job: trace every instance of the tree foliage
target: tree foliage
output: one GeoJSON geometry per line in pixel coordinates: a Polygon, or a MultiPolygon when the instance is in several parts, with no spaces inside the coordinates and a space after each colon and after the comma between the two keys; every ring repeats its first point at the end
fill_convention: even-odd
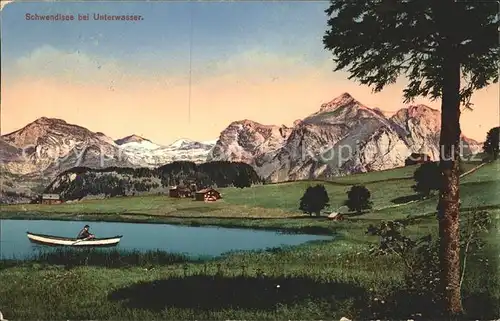
{"type": "Polygon", "coordinates": [[[498,81],[498,68],[500,47],[498,43],[498,4],[492,1],[418,0],[377,0],[369,1],[331,0],[331,5],[326,11],[328,18],[328,28],[324,37],[325,48],[332,52],[336,70],[348,70],[350,78],[369,86],[376,92],[404,77],[409,81],[404,91],[405,102],[409,102],[419,95],[433,99],[441,98],[440,165],[442,182],[439,197],[438,213],[440,242],[440,261],[442,274],[441,291],[443,295],[443,309],[451,316],[459,315],[463,312],[459,287],[460,265],[458,249],[460,240],[459,199],[459,160],[460,124],[461,104],[469,108],[471,96],[475,91],[498,81]]]}
{"type": "Polygon", "coordinates": [[[441,174],[438,162],[428,162],[423,164],[422,164],[415,170],[414,175],[415,185],[411,186],[414,190],[414,191],[425,196],[429,196],[432,191],[439,190],[441,185],[441,174]]]}
{"type": "Polygon", "coordinates": [[[234,187],[241,188],[250,187],[252,184],[249,176],[244,174],[240,175],[239,175],[234,179],[233,184],[234,187]]]}
{"type": "Polygon", "coordinates": [[[308,187],[300,200],[299,209],[303,212],[311,215],[315,214],[319,217],[321,210],[330,205],[329,204],[330,199],[327,192],[325,187],[321,184],[316,184],[318,185],[308,187]]]}
{"type": "Polygon", "coordinates": [[[226,187],[233,186],[242,188],[261,183],[262,180],[250,165],[244,163],[220,161],[222,162],[211,162],[198,165],[192,162],[174,162],[155,169],[141,168],[131,168],[111,167],[103,169],[94,169],[83,167],[73,168],[59,175],[53,183],[47,187],[46,193],[59,193],[63,200],[81,199],[86,196],[97,195],[103,195],[107,197],[134,195],[138,193],[159,193],[172,186],[184,184],[188,187],[194,183],[198,189],[209,187],[226,187]],[[63,178],[76,173],[76,178],[72,180],[63,178]]]}
{"type": "Polygon", "coordinates": [[[443,49],[447,42],[451,44],[454,56],[460,64],[464,85],[460,91],[460,100],[467,105],[474,91],[498,81],[498,62],[499,58],[497,8],[496,3],[463,1],[459,2],[426,0],[379,0],[367,1],[333,0],[326,12],[329,17],[328,28],[323,40],[326,49],[334,53],[335,71],[348,70],[350,78],[373,88],[376,93],[380,91],[386,86],[394,83],[402,75],[410,80],[404,92],[405,101],[409,102],[418,96],[424,96],[434,99],[441,97],[444,81],[442,72],[446,59],[450,58],[443,49]]]}
{"type": "Polygon", "coordinates": [[[361,185],[356,185],[351,187],[351,189],[346,193],[348,198],[344,203],[351,211],[355,211],[360,214],[363,210],[372,209],[371,195],[370,191],[365,186],[361,185]]]}
{"type": "Polygon", "coordinates": [[[484,152],[488,154],[491,157],[496,160],[498,157],[500,153],[500,127],[494,127],[488,131],[486,139],[484,143],[483,148],[484,152]]]}

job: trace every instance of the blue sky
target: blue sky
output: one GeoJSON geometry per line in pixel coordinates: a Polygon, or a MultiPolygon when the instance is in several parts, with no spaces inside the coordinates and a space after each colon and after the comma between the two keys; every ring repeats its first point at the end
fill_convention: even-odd
{"type": "Polygon", "coordinates": [[[167,68],[178,68],[186,63],[190,48],[191,20],[192,24],[192,57],[194,65],[201,65],[206,62],[224,60],[233,55],[251,50],[257,50],[280,55],[292,55],[306,57],[305,61],[312,64],[325,59],[327,55],[322,48],[321,39],[325,30],[326,22],[324,11],[328,2],[242,2],[115,2],[109,2],[60,2],[14,3],[7,6],[2,11],[2,27],[3,31],[2,56],[6,72],[16,57],[27,55],[34,50],[43,46],[49,46],[65,51],[79,51],[103,58],[112,57],[130,66],[155,70],[161,66],[167,68]],[[90,13],[133,14],[142,15],[145,20],[137,22],[110,22],[102,21],[56,22],[24,21],[25,13],[40,14],[77,14],[90,13]]]}

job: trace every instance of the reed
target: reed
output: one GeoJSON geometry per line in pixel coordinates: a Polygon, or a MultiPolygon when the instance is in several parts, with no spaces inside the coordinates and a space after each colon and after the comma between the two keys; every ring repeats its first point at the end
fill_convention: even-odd
{"type": "Polygon", "coordinates": [[[148,266],[170,265],[193,261],[195,261],[184,254],[176,253],[170,253],[160,250],[146,251],[144,252],[136,250],[132,251],[113,249],[72,248],[58,248],[56,249],[41,250],[26,258],[20,259],[15,258],[6,260],[3,263],[11,266],[16,265],[38,264],[49,265],[57,265],[70,267],[85,266],[95,266],[111,268],[119,268],[135,266],[143,267],[148,266]]]}

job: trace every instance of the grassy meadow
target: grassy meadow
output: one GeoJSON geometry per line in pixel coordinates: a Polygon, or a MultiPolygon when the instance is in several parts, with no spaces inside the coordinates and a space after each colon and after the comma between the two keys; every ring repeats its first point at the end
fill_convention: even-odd
{"type": "Polygon", "coordinates": [[[324,184],[330,197],[331,208],[335,209],[341,206],[346,197],[346,193],[350,188],[352,184],[364,184],[372,191],[374,208],[396,204],[391,201],[399,196],[413,195],[411,188],[414,182],[411,177],[415,167],[410,168],[404,168],[384,172],[390,177],[391,181],[384,180],[382,174],[374,172],[353,177],[341,177],[332,181],[301,181],[277,184],[257,185],[245,189],[233,188],[225,188],[219,189],[223,196],[222,200],[211,204],[183,199],[169,198],[164,195],[156,196],[118,197],[105,200],[89,200],[52,206],[37,204],[6,206],[1,214],[19,212],[81,214],[108,214],[133,215],[137,214],[166,217],[221,217],[260,218],[293,217],[301,214],[298,208],[299,200],[307,186],[319,183],[324,184]]]}
{"type": "MultiPolygon", "coordinates": [[[[328,181],[299,181],[276,184],[258,185],[243,189],[233,188],[220,188],[224,200],[209,204],[201,202],[183,199],[170,198],[164,195],[156,196],[117,197],[104,200],[86,200],[75,203],[68,203],[57,205],[28,204],[5,206],[1,209],[0,218],[29,217],[38,217],[42,214],[48,214],[52,217],[63,218],[67,217],[88,219],[89,215],[95,215],[99,220],[108,218],[114,220],[120,217],[124,220],[132,220],[136,219],[154,221],[164,221],[177,218],[286,218],[295,217],[303,214],[298,210],[299,201],[308,185],[324,184],[330,197],[330,209],[334,210],[340,207],[346,199],[346,192],[355,184],[363,184],[371,191],[374,210],[400,205],[416,197],[411,187],[414,183],[412,176],[417,166],[409,166],[390,170],[338,177],[328,181]]],[[[497,183],[490,174],[498,169],[491,164],[465,177],[463,187],[469,190],[474,190],[476,185],[490,185],[494,187],[497,183]]],[[[466,162],[464,168],[470,169],[478,165],[474,162],[466,162]]]]}
{"type": "MultiPolygon", "coordinates": [[[[334,241],[312,242],[298,246],[264,251],[231,253],[219,258],[194,261],[180,255],[159,252],[141,253],[113,251],[64,251],[40,254],[27,261],[0,261],[0,309],[6,319],[126,319],[249,319],[258,320],[297,319],[404,319],[429,319],[433,314],[426,308],[428,293],[417,295],[407,289],[404,263],[397,255],[374,256],[369,253],[370,247],[378,242],[378,238],[365,233],[369,224],[378,224],[383,220],[406,219],[409,225],[404,233],[409,236],[437,235],[437,223],[435,217],[436,197],[405,205],[400,205],[414,196],[411,186],[414,166],[387,171],[341,177],[323,183],[328,190],[332,210],[338,208],[346,198],[346,191],[354,184],[364,184],[372,193],[375,210],[337,222],[301,214],[298,210],[299,199],[308,185],[318,183],[310,181],[263,185],[242,189],[222,188],[223,202],[208,203],[158,196],[116,198],[57,205],[18,205],[1,207],[0,218],[33,218],[129,221],[275,229],[299,232],[336,234],[334,241]]],[[[486,165],[462,179],[461,195],[463,220],[476,208],[487,209],[494,221],[488,232],[481,236],[487,245],[469,256],[463,287],[463,296],[468,318],[491,319],[500,316],[500,278],[498,256],[500,241],[497,222],[500,216],[500,161],[486,165]]]]}

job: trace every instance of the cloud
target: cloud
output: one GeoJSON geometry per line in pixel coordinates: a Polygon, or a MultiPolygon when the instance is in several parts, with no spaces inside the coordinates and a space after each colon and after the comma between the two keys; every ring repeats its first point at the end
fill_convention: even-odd
{"type": "MultiPolygon", "coordinates": [[[[140,57],[119,60],[111,56],[100,55],[80,50],[62,50],[49,45],[45,45],[32,50],[27,54],[17,58],[10,64],[5,64],[2,76],[3,85],[7,85],[19,82],[23,82],[28,79],[36,81],[52,81],[79,86],[98,86],[107,88],[111,86],[117,87],[138,86],[145,83],[153,83],[175,85],[187,83],[188,69],[182,71],[160,67],[159,64],[144,66],[140,57]]],[[[99,35],[95,35],[95,39],[99,39],[99,35]]]]}
{"type": "Polygon", "coordinates": [[[191,65],[188,57],[170,57],[158,52],[147,52],[131,57],[114,58],[110,56],[105,56],[79,50],[62,50],[49,45],[44,45],[33,50],[24,56],[17,58],[13,64],[6,64],[2,78],[9,83],[21,78],[54,79],[80,85],[91,84],[107,85],[111,82],[116,85],[134,82],[139,85],[145,82],[158,84],[162,86],[174,86],[188,83],[190,76],[193,84],[198,84],[217,79],[233,80],[245,83],[257,83],[267,80],[280,80],[314,74],[321,75],[330,74],[332,68],[330,60],[314,60],[304,56],[278,54],[259,48],[215,58],[199,55],[194,52],[191,65]],[[190,64],[192,69],[190,73],[190,64]]]}
{"type": "MultiPolygon", "coordinates": [[[[191,89],[189,85],[189,65],[185,60],[178,62],[178,69],[165,67],[172,63],[168,54],[152,53],[148,51],[148,56],[135,56],[133,61],[116,59],[85,52],[61,50],[50,46],[43,46],[18,59],[9,68],[12,75],[7,77],[2,72],[2,129],[10,131],[20,128],[37,117],[45,116],[61,118],[103,132],[116,138],[128,135],[133,131],[161,143],[188,136],[194,139],[210,139],[217,136],[223,128],[232,121],[246,118],[269,124],[290,124],[295,120],[317,111],[323,103],[346,91],[368,106],[394,111],[402,107],[402,93],[405,83],[401,81],[374,96],[369,88],[348,80],[345,73],[332,73],[332,61],[310,59],[306,56],[282,55],[261,49],[256,49],[229,55],[220,60],[201,59],[193,54],[193,67],[191,89]],[[146,66],[142,63],[146,58],[151,58],[146,66]]],[[[498,107],[492,97],[498,97],[498,86],[493,86],[487,90],[480,91],[473,97],[478,108],[472,112],[464,113],[462,127],[467,136],[481,140],[487,129],[494,126],[498,117],[491,117],[492,113],[498,114],[498,107]]],[[[432,103],[419,98],[415,103],[423,103],[439,109],[439,102],[432,103]]]]}
{"type": "Polygon", "coordinates": [[[195,82],[201,82],[210,81],[216,78],[234,79],[241,82],[259,82],[266,79],[275,81],[281,79],[292,78],[303,75],[320,74],[325,74],[330,73],[332,67],[330,66],[331,62],[327,60],[310,59],[307,56],[290,54],[286,55],[276,53],[260,48],[255,48],[250,50],[234,54],[228,55],[222,59],[197,59],[195,51],[193,54],[192,72],[195,82]]]}
{"type": "Polygon", "coordinates": [[[80,83],[84,81],[89,81],[96,82],[108,80],[119,75],[121,71],[117,61],[109,58],[104,58],[91,55],[78,51],[80,50],[70,51],[63,51],[47,45],[45,45],[34,50],[27,55],[18,58],[13,66],[16,76],[25,77],[29,76],[39,78],[53,78],[80,83]]]}

